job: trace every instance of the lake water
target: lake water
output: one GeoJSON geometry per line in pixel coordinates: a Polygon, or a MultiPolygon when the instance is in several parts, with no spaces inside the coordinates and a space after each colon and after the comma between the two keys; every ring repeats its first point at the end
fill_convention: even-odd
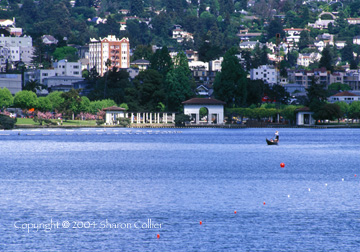
{"type": "Polygon", "coordinates": [[[101,129],[0,131],[0,251],[338,251],[360,251],[360,202],[359,198],[360,180],[360,129],[280,129],[280,144],[276,146],[266,146],[265,137],[272,138],[276,129],[250,129],[243,129],[121,129],[101,129]],[[285,163],[285,168],[280,168],[280,163],[285,163]]]}

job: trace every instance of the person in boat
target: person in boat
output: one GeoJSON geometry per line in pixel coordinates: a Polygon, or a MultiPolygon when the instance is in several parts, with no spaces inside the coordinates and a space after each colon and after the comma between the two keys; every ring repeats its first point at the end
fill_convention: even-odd
{"type": "Polygon", "coordinates": [[[279,133],[277,130],[275,133],[275,137],[274,142],[278,142],[279,140],[279,133]]]}

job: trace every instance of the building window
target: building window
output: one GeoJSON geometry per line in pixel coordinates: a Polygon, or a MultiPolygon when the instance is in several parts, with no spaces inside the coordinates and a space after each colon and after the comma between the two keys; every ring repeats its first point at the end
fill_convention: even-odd
{"type": "Polygon", "coordinates": [[[78,71],[74,71],[74,74],[77,75],[80,73],[78,71]]]}

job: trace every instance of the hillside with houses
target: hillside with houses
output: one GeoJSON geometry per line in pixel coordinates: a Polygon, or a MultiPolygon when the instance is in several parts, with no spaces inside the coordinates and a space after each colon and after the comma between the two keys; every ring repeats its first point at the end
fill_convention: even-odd
{"type": "MultiPolygon", "coordinates": [[[[209,97],[224,101],[229,109],[244,108],[268,108],[285,109],[288,105],[294,110],[305,106],[315,113],[314,118],[321,120],[360,116],[358,101],[360,94],[360,16],[360,1],[283,1],[185,0],[122,1],[78,0],[74,1],[60,0],[8,0],[0,2],[0,91],[8,90],[13,97],[24,91],[33,92],[38,97],[46,98],[54,92],[67,93],[73,90],[91,102],[110,99],[115,105],[125,104],[128,109],[134,111],[182,111],[182,102],[195,97],[209,97]]],[[[55,110],[53,106],[32,105],[39,111],[55,110]]],[[[20,104],[0,101],[2,109],[20,104]]]]}

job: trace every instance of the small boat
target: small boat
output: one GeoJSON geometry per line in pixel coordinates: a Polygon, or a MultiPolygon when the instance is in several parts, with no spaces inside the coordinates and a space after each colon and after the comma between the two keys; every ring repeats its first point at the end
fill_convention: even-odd
{"type": "Polygon", "coordinates": [[[279,145],[277,144],[279,143],[272,140],[268,140],[266,137],[266,141],[268,145],[279,145]]]}

